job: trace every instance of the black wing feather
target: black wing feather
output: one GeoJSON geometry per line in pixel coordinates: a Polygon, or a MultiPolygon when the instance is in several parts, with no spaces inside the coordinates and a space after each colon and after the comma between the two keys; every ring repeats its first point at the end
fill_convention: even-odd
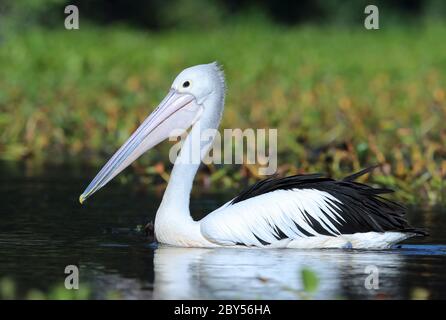
{"type": "MultiPolygon", "coordinates": [[[[351,234],[359,232],[382,232],[389,231],[410,232],[422,235],[427,235],[426,231],[411,227],[405,217],[405,207],[397,202],[384,198],[380,195],[393,192],[393,190],[386,188],[376,188],[354,181],[359,177],[370,172],[378,166],[372,166],[346,177],[340,181],[325,177],[321,174],[315,174],[297,175],[281,178],[271,177],[258,182],[241,193],[230,202],[233,204],[264,194],[278,190],[303,189],[314,189],[326,192],[330,194],[339,200],[341,204],[336,203],[340,208],[340,213],[345,220],[342,224],[337,223],[340,234],[351,234]]],[[[329,235],[331,234],[314,219],[311,226],[320,234],[329,235]]],[[[284,237],[283,232],[280,237],[284,237]]]]}

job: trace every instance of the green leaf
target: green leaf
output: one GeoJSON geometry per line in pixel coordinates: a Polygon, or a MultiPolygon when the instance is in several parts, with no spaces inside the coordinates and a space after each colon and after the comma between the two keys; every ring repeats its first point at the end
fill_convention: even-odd
{"type": "Polygon", "coordinates": [[[319,278],[315,272],[307,268],[303,268],[301,271],[301,275],[303,286],[304,291],[309,292],[307,293],[312,293],[316,292],[319,286],[319,278]]]}

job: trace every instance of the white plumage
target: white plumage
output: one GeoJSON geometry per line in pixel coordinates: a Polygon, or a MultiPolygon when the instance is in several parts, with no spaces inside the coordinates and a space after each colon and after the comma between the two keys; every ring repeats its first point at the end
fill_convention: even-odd
{"type": "Polygon", "coordinates": [[[334,210],[338,201],[328,193],[310,189],[302,190],[278,190],[239,202],[232,205],[227,205],[211,213],[201,221],[201,233],[208,239],[218,244],[233,245],[239,243],[255,246],[264,246],[259,239],[271,244],[278,243],[279,229],[290,239],[294,239],[306,237],[301,228],[313,236],[319,236],[318,232],[313,229],[308,216],[310,215],[317,221],[334,237],[341,234],[328,218],[328,215],[336,221],[343,221],[342,216],[334,210]]]}
{"type": "Polygon", "coordinates": [[[413,235],[425,235],[423,231],[410,227],[403,215],[405,210],[397,203],[381,198],[380,194],[387,193],[388,189],[378,189],[354,182],[357,177],[369,171],[368,169],[338,181],[317,175],[303,175],[277,179],[267,179],[255,185],[218,209],[212,212],[200,221],[193,221],[189,211],[189,199],[194,177],[200,164],[191,160],[198,155],[202,160],[211,144],[200,140],[198,151],[193,148],[194,137],[200,137],[203,132],[218,128],[223,112],[225,89],[223,73],[215,63],[187,68],[177,76],[168,95],[156,109],[108,162],[80,197],[81,202],[103,186],[143,153],[169,136],[172,130],[192,128],[176,160],[169,183],[155,218],[155,235],[159,242],[176,246],[193,247],[216,247],[220,246],[274,248],[386,248],[413,235]]]}

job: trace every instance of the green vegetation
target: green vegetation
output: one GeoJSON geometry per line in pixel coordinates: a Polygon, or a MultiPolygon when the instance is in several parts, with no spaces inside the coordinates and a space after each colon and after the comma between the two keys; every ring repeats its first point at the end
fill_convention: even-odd
{"type": "MultiPolygon", "coordinates": [[[[305,27],[287,28],[252,22],[237,23],[207,32],[183,30],[154,33],[137,31],[120,27],[100,28],[82,24],[79,31],[35,29],[2,38],[0,49],[0,159],[25,160],[35,164],[73,159],[98,165],[119,147],[166,93],[174,76],[186,66],[218,60],[226,71],[228,94],[222,128],[278,128],[279,173],[325,172],[337,177],[371,164],[382,163],[383,167],[374,174],[374,181],[399,189],[398,196],[409,202],[437,203],[446,197],[442,180],[446,175],[446,43],[444,39],[446,25],[433,25],[384,28],[378,31],[367,31],[360,25],[351,28],[305,27]]],[[[133,166],[144,183],[151,183],[167,177],[169,143],[165,143],[133,166]]],[[[232,187],[247,179],[256,180],[256,168],[252,166],[226,166],[210,166],[201,176],[210,175],[214,185],[232,187]]]]}
{"type": "MultiPolygon", "coordinates": [[[[43,291],[38,289],[32,288],[24,292],[19,292],[17,283],[12,278],[6,277],[2,277],[0,280],[0,300],[15,300],[19,299],[34,300],[90,300],[99,298],[94,295],[94,291],[91,285],[87,284],[82,285],[79,289],[68,289],[63,285],[53,285],[48,289],[43,291]]],[[[118,300],[123,299],[123,294],[118,290],[109,290],[101,293],[106,300],[118,300]]]]}
{"type": "Polygon", "coordinates": [[[310,295],[314,293],[318,290],[320,280],[319,279],[319,278],[315,272],[308,268],[304,268],[299,272],[301,272],[301,276],[304,290],[306,293],[310,295]]]}
{"type": "Polygon", "coordinates": [[[70,290],[66,289],[63,285],[55,286],[50,289],[46,292],[40,291],[42,290],[32,289],[28,290],[24,295],[18,294],[16,284],[11,278],[4,277],[0,279],[0,300],[12,300],[16,299],[39,300],[84,300],[92,298],[92,294],[90,288],[81,288],[77,290],[70,290]]]}

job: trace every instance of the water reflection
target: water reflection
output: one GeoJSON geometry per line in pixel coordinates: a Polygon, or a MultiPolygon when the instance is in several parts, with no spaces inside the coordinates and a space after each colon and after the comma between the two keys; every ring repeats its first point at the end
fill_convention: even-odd
{"type": "Polygon", "coordinates": [[[318,299],[347,298],[353,296],[357,298],[371,298],[379,294],[394,298],[402,295],[399,274],[404,263],[403,256],[387,252],[339,250],[272,250],[220,248],[214,249],[197,249],[160,246],[154,253],[154,266],[155,276],[153,296],[156,299],[200,299],[204,298],[217,299],[300,299],[303,288],[300,270],[308,267],[320,277],[320,286],[314,297],[318,299]],[[371,264],[379,269],[380,283],[380,290],[367,290],[363,284],[369,274],[364,269],[371,264]]]}
{"type": "MultiPolygon", "coordinates": [[[[425,226],[431,233],[430,237],[413,239],[401,248],[388,251],[321,250],[316,251],[240,249],[186,249],[161,246],[157,248],[149,245],[143,235],[135,231],[135,227],[153,220],[160,199],[155,192],[131,192],[128,185],[111,184],[106,192],[98,194],[95,200],[80,207],[76,196],[97,169],[89,173],[79,168],[52,168],[40,176],[33,177],[23,176],[23,169],[11,170],[0,165],[0,196],[3,201],[0,213],[0,278],[9,277],[16,282],[19,296],[23,298],[30,289],[38,289],[45,292],[64,283],[66,265],[74,264],[80,266],[81,282],[91,286],[93,298],[107,298],[107,292],[117,292],[122,299],[169,299],[176,298],[199,299],[238,299],[245,298],[260,299],[299,299],[302,286],[300,271],[305,266],[316,272],[320,279],[319,289],[314,297],[318,299],[333,298],[357,299],[364,298],[410,298],[415,287],[425,289],[433,299],[446,299],[446,276],[444,269],[446,254],[446,211],[444,207],[433,211],[410,210],[408,219],[415,225],[425,226]],[[363,286],[367,275],[364,270],[369,264],[379,267],[379,290],[368,290],[363,286]]],[[[192,211],[201,219],[200,213],[210,212],[233,196],[220,193],[193,196],[191,201],[192,211]]]]}

